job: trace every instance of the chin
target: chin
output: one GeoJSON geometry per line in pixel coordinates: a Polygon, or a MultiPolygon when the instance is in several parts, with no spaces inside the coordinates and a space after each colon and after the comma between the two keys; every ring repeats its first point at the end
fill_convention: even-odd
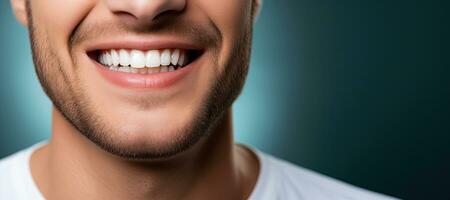
{"type": "Polygon", "coordinates": [[[166,158],[174,156],[186,150],[197,142],[201,138],[200,131],[195,131],[196,118],[194,112],[190,110],[174,112],[174,111],[162,109],[157,109],[152,112],[134,112],[128,116],[125,121],[122,117],[116,118],[112,112],[104,113],[103,116],[96,116],[96,120],[91,120],[91,126],[93,131],[84,131],[84,135],[98,146],[107,152],[128,159],[149,160],[166,158]]]}

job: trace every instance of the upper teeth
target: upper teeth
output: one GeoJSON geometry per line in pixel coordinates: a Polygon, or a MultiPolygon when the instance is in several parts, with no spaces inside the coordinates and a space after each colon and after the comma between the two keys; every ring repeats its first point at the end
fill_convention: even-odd
{"type": "Polygon", "coordinates": [[[112,49],[113,50],[102,51],[99,56],[99,62],[104,65],[111,66],[129,66],[133,68],[139,68],[150,67],[148,68],[156,67],[173,65],[174,66],[182,66],[186,65],[186,50],[174,49],[150,50],[146,51],[136,50],[128,50],[122,49],[118,50],[112,49]]]}

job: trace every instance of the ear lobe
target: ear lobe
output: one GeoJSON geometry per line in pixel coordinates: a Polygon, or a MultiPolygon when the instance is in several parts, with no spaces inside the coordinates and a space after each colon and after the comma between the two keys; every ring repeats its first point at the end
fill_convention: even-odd
{"type": "Polygon", "coordinates": [[[14,14],[19,23],[20,23],[24,26],[27,27],[28,24],[26,6],[26,1],[28,0],[10,0],[10,1],[12,8],[14,14]]]}

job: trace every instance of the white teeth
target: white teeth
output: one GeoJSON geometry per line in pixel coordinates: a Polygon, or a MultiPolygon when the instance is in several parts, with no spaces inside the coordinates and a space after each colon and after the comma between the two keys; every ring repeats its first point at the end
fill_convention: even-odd
{"type": "Polygon", "coordinates": [[[119,59],[120,65],[124,66],[128,66],[130,63],[130,58],[129,54],[126,50],[122,49],[120,50],[119,51],[119,59]]]}
{"type": "Polygon", "coordinates": [[[169,72],[171,72],[175,71],[175,70],[174,66],[169,66],[169,72]]]}
{"type": "Polygon", "coordinates": [[[137,50],[133,50],[131,51],[130,66],[134,68],[144,68],[146,64],[145,63],[145,54],[141,51],[137,50]]]}
{"type": "Polygon", "coordinates": [[[123,72],[128,72],[129,74],[130,70],[131,67],[125,66],[121,66],[123,67],[119,67],[118,70],[118,71],[123,72]]]}
{"type": "Polygon", "coordinates": [[[146,66],[151,68],[154,67],[159,67],[161,62],[160,61],[160,54],[158,50],[149,50],[148,52],[147,50],[146,61],[146,66]]]}
{"type": "Polygon", "coordinates": [[[103,53],[101,54],[100,54],[99,58],[99,62],[102,64],[106,65],[106,63],[105,54],[103,53]]]}
{"type": "Polygon", "coordinates": [[[184,52],[182,53],[181,54],[179,58],[178,63],[179,66],[183,66],[185,63],[185,61],[186,57],[185,59],[186,56],[184,52]]]}
{"type": "Polygon", "coordinates": [[[177,65],[179,58],[180,54],[180,50],[179,49],[175,49],[172,53],[171,60],[171,62],[173,65],[177,65]]]}
{"type": "Polygon", "coordinates": [[[119,59],[120,61],[119,55],[116,50],[112,49],[114,50],[111,50],[112,65],[114,66],[118,66],[119,64],[119,59]]]}
{"type": "Polygon", "coordinates": [[[107,65],[111,66],[112,64],[112,59],[110,54],[108,53],[106,53],[105,56],[105,60],[107,65]]]}
{"type": "Polygon", "coordinates": [[[163,72],[169,72],[176,71],[176,66],[183,66],[187,64],[187,58],[186,51],[178,49],[149,50],[145,52],[138,50],[113,49],[101,52],[98,57],[98,62],[109,67],[110,70],[131,73],[147,74],[163,72]]]}
{"type": "Polygon", "coordinates": [[[161,66],[163,67],[159,67],[161,68],[160,72],[168,72],[169,71],[168,66],[161,66]]]}
{"type": "Polygon", "coordinates": [[[139,69],[137,68],[129,67],[131,73],[138,73],[139,71],[139,69]]]}
{"type": "Polygon", "coordinates": [[[119,69],[120,68],[116,66],[112,66],[111,65],[110,70],[114,71],[118,71],[119,69]]]}
{"type": "Polygon", "coordinates": [[[148,68],[148,73],[159,73],[160,71],[160,67],[151,67],[153,68],[148,68]]]}
{"type": "Polygon", "coordinates": [[[169,49],[164,49],[161,54],[161,65],[166,66],[170,65],[171,61],[171,53],[169,49]]]}
{"type": "Polygon", "coordinates": [[[140,74],[147,74],[147,68],[140,68],[139,71],[140,74]]]}
{"type": "Polygon", "coordinates": [[[99,62],[103,64],[105,63],[104,54],[100,54],[99,58],[99,62]]]}

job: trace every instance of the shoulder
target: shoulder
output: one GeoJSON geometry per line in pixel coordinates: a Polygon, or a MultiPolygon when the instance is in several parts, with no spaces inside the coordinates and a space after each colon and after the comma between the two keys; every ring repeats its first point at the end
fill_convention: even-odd
{"type": "Polygon", "coordinates": [[[18,152],[0,160],[0,199],[8,199],[15,198],[15,194],[20,190],[20,186],[23,183],[19,183],[23,180],[24,168],[26,168],[26,152],[27,151],[23,150],[18,152]]]}
{"type": "Polygon", "coordinates": [[[4,158],[0,159],[0,199],[26,199],[25,194],[29,192],[30,180],[32,184],[31,174],[29,170],[29,158],[34,149],[38,146],[38,144],[22,150],[4,158]]]}
{"type": "Polygon", "coordinates": [[[349,200],[357,200],[361,199],[370,200],[386,200],[397,199],[391,197],[353,186],[344,182],[320,174],[310,170],[290,163],[258,151],[255,152],[260,160],[261,166],[260,178],[256,186],[255,190],[265,191],[270,190],[273,195],[270,199],[326,199],[349,200]]]}

